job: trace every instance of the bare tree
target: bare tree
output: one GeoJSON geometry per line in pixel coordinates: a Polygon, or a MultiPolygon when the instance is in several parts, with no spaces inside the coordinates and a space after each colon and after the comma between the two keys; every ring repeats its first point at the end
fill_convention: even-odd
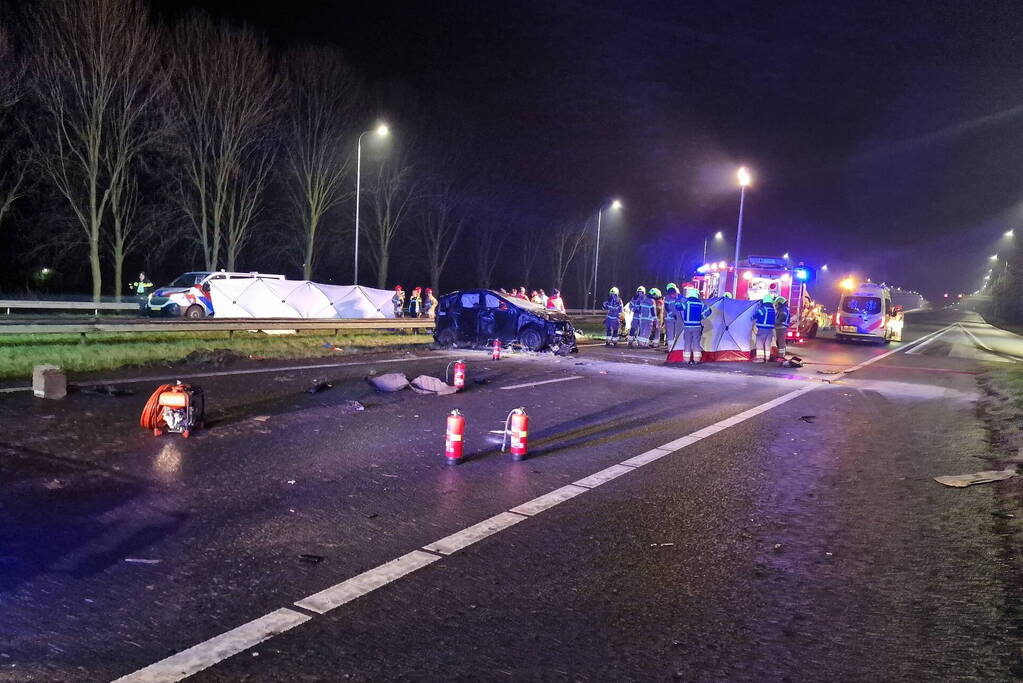
{"type": "Polygon", "coordinates": [[[316,258],[317,238],[324,216],[344,198],[343,182],[349,170],[350,153],[346,151],[345,144],[350,138],[353,104],[357,87],[356,77],[339,50],[330,48],[308,47],[289,54],[285,60],[288,105],[285,128],[289,195],[293,209],[299,220],[299,241],[302,249],[303,279],[311,279],[316,258]]]}
{"type": "Polygon", "coordinates": [[[94,299],[100,298],[102,284],[101,255],[103,226],[113,193],[120,191],[130,180],[132,162],[151,141],[152,131],[145,124],[154,100],[154,85],[158,67],[158,42],[146,10],[140,0],[52,0],[34,13],[31,26],[38,47],[34,72],[36,93],[45,119],[36,128],[35,151],[45,174],[68,203],[75,221],[84,234],[88,247],[94,299]]]}
{"type": "Polygon", "coordinates": [[[25,65],[15,52],[8,30],[5,26],[0,25],[0,229],[14,205],[23,195],[28,164],[24,154],[20,148],[22,128],[18,125],[13,114],[13,108],[22,98],[24,94],[25,65]]]}
{"type": "Polygon", "coordinates": [[[492,284],[493,273],[498,262],[499,262],[508,233],[500,228],[495,216],[489,215],[482,218],[480,223],[474,226],[472,244],[475,270],[479,286],[486,288],[490,288],[492,284]]]}
{"type": "Polygon", "coordinates": [[[470,217],[474,203],[473,198],[468,195],[464,185],[451,176],[444,178],[435,177],[427,181],[429,189],[424,198],[425,204],[419,236],[429,266],[431,287],[439,296],[440,288],[440,279],[450,257],[459,245],[460,238],[470,217]]]}
{"type": "Polygon", "coordinates": [[[544,246],[544,242],[541,231],[535,228],[532,228],[525,231],[520,240],[518,245],[521,262],[522,284],[532,288],[531,277],[532,272],[539,255],[544,246]]]}
{"type": "Polygon", "coordinates": [[[215,24],[205,15],[195,14],[180,23],[174,35],[173,96],[176,105],[168,114],[177,123],[176,146],[184,167],[184,178],[179,189],[179,199],[194,228],[194,240],[201,251],[207,269],[214,270],[221,264],[226,249],[228,267],[234,268],[238,254],[248,238],[255,218],[260,213],[272,152],[270,134],[279,88],[279,80],[272,69],[268,45],[264,38],[250,29],[215,24]]]}
{"type": "Polygon", "coordinates": [[[419,197],[419,187],[413,176],[414,169],[396,149],[378,164],[376,173],[366,189],[371,220],[367,226],[369,251],[377,273],[377,286],[382,289],[387,287],[389,263],[392,246],[399,232],[409,217],[416,201],[419,197]]]}
{"type": "Polygon", "coordinates": [[[580,227],[576,222],[562,222],[552,231],[549,245],[552,262],[552,270],[554,275],[555,287],[561,291],[569,267],[577,255],[587,233],[585,226],[580,227]]]}

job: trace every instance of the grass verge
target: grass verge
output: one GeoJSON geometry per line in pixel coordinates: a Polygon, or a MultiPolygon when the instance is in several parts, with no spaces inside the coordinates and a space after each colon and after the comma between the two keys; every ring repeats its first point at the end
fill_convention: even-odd
{"type": "Polygon", "coordinates": [[[91,372],[113,370],[129,366],[164,365],[180,363],[189,359],[203,359],[216,351],[219,356],[227,355],[242,358],[277,359],[316,358],[387,349],[419,348],[433,341],[430,334],[416,335],[375,331],[353,331],[336,336],[316,330],[284,335],[270,335],[259,332],[237,332],[231,337],[228,332],[181,333],[125,333],[89,335],[84,344],[77,335],[13,335],[0,338],[0,379],[29,378],[35,365],[46,363],[57,365],[67,372],[91,372]]]}

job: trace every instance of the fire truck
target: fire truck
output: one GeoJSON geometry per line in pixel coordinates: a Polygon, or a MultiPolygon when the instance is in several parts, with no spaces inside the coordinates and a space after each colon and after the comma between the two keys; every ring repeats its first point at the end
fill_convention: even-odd
{"type": "Polygon", "coordinates": [[[762,300],[767,293],[786,298],[790,312],[790,326],[787,332],[787,340],[792,344],[815,338],[819,329],[827,327],[828,319],[821,305],[815,303],[810,294],[809,286],[814,278],[815,270],[801,262],[791,267],[785,258],[762,256],[750,256],[744,261],[740,261],[738,271],[724,262],[704,264],[697,269],[697,275],[693,277],[694,284],[705,300],[722,296],[735,290],[735,298],[739,300],[762,300]]]}

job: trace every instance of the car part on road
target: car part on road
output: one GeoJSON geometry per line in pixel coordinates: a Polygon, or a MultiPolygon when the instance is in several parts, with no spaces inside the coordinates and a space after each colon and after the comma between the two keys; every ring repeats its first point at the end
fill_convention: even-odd
{"type": "Polygon", "coordinates": [[[306,393],[315,394],[330,389],[333,385],[329,382],[324,380],[314,379],[310,386],[306,391],[306,393]]]}
{"type": "Polygon", "coordinates": [[[984,471],[971,474],[961,475],[950,475],[934,477],[934,480],[946,486],[959,488],[966,487],[976,484],[988,483],[1005,480],[1016,476],[1018,472],[1014,469],[984,471]]]}
{"type": "Polygon", "coordinates": [[[511,411],[506,419],[504,437],[502,441],[502,453],[507,449],[507,443],[510,436],[510,451],[515,461],[522,461],[528,453],[528,425],[529,419],[523,406],[511,411]]]}
{"type": "Polygon", "coordinates": [[[455,408],[447,417],[445,437],[445,457],[447,465],[456,465],[460,463],[463,456],[463,439],[465,424],[465,417],[455,408]]]}
{"type": "Polygon", "coordinates": [[[192,430],[202,428],[205,411],[204,395],[201,388],[183,384],[179,380],[175,385],[165,384],[157,388],[147,401],[140,418],[140,425],[144,428],[152,430],[153,434],[158,436],[166,432],[179,433],[185,438],[189,437],[192,430]]]}

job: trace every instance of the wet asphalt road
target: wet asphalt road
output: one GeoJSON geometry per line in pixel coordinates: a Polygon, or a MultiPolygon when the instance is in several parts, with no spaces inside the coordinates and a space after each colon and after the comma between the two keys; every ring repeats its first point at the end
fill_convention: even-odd
{"type": "MultiPolygon", "coordinates": [[[[286,606],[309,621],[197,673],[193,680],[923,680],[1011,680],[1020,676],[1018,529],[992,512],[1005,511],[995,486],[947,489],[930,477],[987,469],[987,436],[974,410],[977,371],[1014,360],[1012,342],[957,311],[912,315],[906,343],[963,319],[977,340],[953,326],[912,353],[896,352],[829,385],[826,374],[899,348],[813,342],[797,351],[812,364],[794,371],[752,366],[661,367],[663,353],[596,346],[567,359],[524,356],[495,361],[468,352],[470,390],[450,397],[374,393],[362,378],[371,371],[442,375],[451,353],[345,358],[343,367],[212,376],[200,380],[213,410],[210,429],[189,439],[151,437],[135,425],[148,382],[132,397],[113,398],[76,394],[61,403],[38,402],[23,392],[0,394],[0,502],[0,680],[109,680],[129,673],[286,606]],[[810,391],[563,502],[320,616],[294,602],[610,466],[810,385],[810,391]],[[509,410],[523,405],[531,417],[531,458],[518,464],[500,452],[496,434],[509,410]],[[467,415],[467,462],[454,469],[442,463],[444,415],[456,406],[467,415]],[[333,389],[311,395],[302,391],[314,378],[331,380],[333,389]],[[508,390],[501,387],[571,377],[576,379],[508,390]],[[353,399],[367,406],[361,413],[345,409],[353,399]]],[[[242,364],[225,371],[268,369],[242,364]]]]}

